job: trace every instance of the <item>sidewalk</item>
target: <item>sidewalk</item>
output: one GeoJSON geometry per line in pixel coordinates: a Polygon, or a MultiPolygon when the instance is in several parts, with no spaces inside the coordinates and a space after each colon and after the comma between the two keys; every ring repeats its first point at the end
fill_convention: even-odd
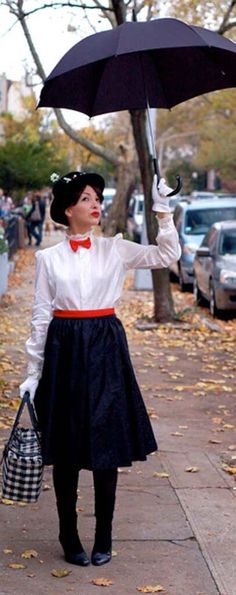
{"type": "MultiPolygon", "coordinates": [[[[37,504],[27,505],[0,503],[1,528],[0,549],[0,595],[21,594],[53,595],[71,593],[78,595],[103,595],[104,591],[116,595],[162,592],[166,595],[236,595],[236,572],[235,563],[236,541],[236,494],[234,477],[222,469],[222,463],[231,465],[236,452],[235,355],[235,324],[220,323],[220,332],[212,331],[194,316],[183,325],[160,325],[157,329],[141,331],[136,329],[136,319],[152,313],[152,294],[148,292],[134,292],[129,278],[118,313],[127,331],[131,355],[137,376],[159,444],[159,453],[151,455],[146,463],[135,463],[131,469],[120,469],[113,537],[113,560],[108,566],[80,568],[65,563],[57,537],[57,520],[50,468],[45,469],[44,488],[37,504]],[[69,571],[68,575],[62,578],[52,576],[53,569],[69,571]],[[30,559],[21,556],[26,550],[35,550],[30,559]],[[105,578],[103,586],[95,585],[93,580],[105,578]],[[21,564],[23,568],[11,568],[10,564],[21,564]]],[[[33,266],[34,260],[32,248],[21,252],[21,260],[12,276],[8,294],[0,305],[1,325],[0,436],[0,448],[8,435],[15,413],[17,389],[25,374],[24,343],[29,333],[30,316],[34,283],[33,266]]],[[[80,535],[87,552],[91,553],[94,533],[92,474],[83,470],[80,477],[78,503],[80,535]]],[[[44,246],[61,240],[61,232],[45,237],[44,246]]],[[[174,290],[178,307],[190,299],[174,290]]]]}

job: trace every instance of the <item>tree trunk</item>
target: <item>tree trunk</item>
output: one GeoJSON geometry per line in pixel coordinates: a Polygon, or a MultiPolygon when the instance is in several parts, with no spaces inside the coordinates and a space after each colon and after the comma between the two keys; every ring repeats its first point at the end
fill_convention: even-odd
{"type": "MultiPolygon", "coordinates": [[[[148,240],[150,244],[156,244],[157,226],[156,219],[152,210],[152,197],[151,192],[153,173],[152,159],[149,153],[146,131],[146,115],[144,110],[131,110],[130,113],[136,148],[138,155],[145,200],[145,211],[147,231],[148,240]]],[[[170,285],[169,274],[169,269],[153,269],[152,274],[154,297],[154,317],[155,321],[160,322],[170,321],[174,319],[175,315],[173,302],[170,285]]]]}
{"type": "Polygon", "coordinates": [[[116,169],[117,180],[116,181],[116,194],[113,200],[112,205],[109,211],[108,217],[104,225],[104,231],[105,235],[111,236],[117,233],[126,231],[127,213],[128,206],[130,197],[135,188],[137,169],[137,164],[131,163],[120,162],[116,169]]]}

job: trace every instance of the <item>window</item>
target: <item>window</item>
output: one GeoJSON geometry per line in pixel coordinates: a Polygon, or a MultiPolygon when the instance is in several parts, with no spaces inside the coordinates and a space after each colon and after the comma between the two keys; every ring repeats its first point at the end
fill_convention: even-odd
{"type": "Polygon", "coordinates": [[[219,253],[219,254],[224,255],[228,254],[232,255],[236,255],[236,229],[234,230],[227,230],[223,232],[222,233],[220,238],[219,253]]]}
{"type": "Polygon", "coordinates": [[[231,207],[223,208],[205,209],[201,209],[191,210],[186,212],[185,223],[185,233],[193,235],[200,235],[206,234],[211,225],[219,221],[223,221],[227,220],[236,219],[236,207],[229,208],[231,207]]]}

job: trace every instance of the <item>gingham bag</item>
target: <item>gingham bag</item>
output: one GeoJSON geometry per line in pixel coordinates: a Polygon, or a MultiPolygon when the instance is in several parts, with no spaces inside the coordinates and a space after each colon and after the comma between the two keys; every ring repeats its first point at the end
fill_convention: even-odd
{"type": "Polygon", "coordinates": [[[36,502],[41,491],[43,474],[43,466],[41,450],[41,438],[35,413],[34,408],[29,399],[29,393],[26,392],[19,407],[9,440],[5,446],[3,454],[3,460],[2,498],[10,500],[24,502],[36,502]],[[19,422],[25,405],[27,405],[32,426],[32,428],[19,427],[19,422]]]}

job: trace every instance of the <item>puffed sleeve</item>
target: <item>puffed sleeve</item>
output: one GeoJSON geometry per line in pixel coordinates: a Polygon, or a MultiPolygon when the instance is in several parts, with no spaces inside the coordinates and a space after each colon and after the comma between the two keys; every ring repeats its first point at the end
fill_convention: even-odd
{"type": "Polygon", "coordinates": [[[36,271],[35,292],[31,324],[31,334],[26,343],[26,350],[28,357],[28,374],[33,376],[38,379],[40,378],[44,359],[44,349],[48,327],[52,316],[52,293],[49,282],[49,277],[46,265],[46,260],[42,251],[38,251],[36,254],[36,271]]]}
{"type": "Polygon", "coordinates": [[[125,267],[128,269],[151,268],[166,268],[173,262],[179,260],[181,254],[181,250],[179,242],[178,234],[173,221],[173,217],[171,214],[158,220],[159,226],[159,231],[156,240],[158,245],[141,245],[132,241],[124,240],[120,234],[117,238],[116,247],[120,257],[124,263],[125,267]]]}

